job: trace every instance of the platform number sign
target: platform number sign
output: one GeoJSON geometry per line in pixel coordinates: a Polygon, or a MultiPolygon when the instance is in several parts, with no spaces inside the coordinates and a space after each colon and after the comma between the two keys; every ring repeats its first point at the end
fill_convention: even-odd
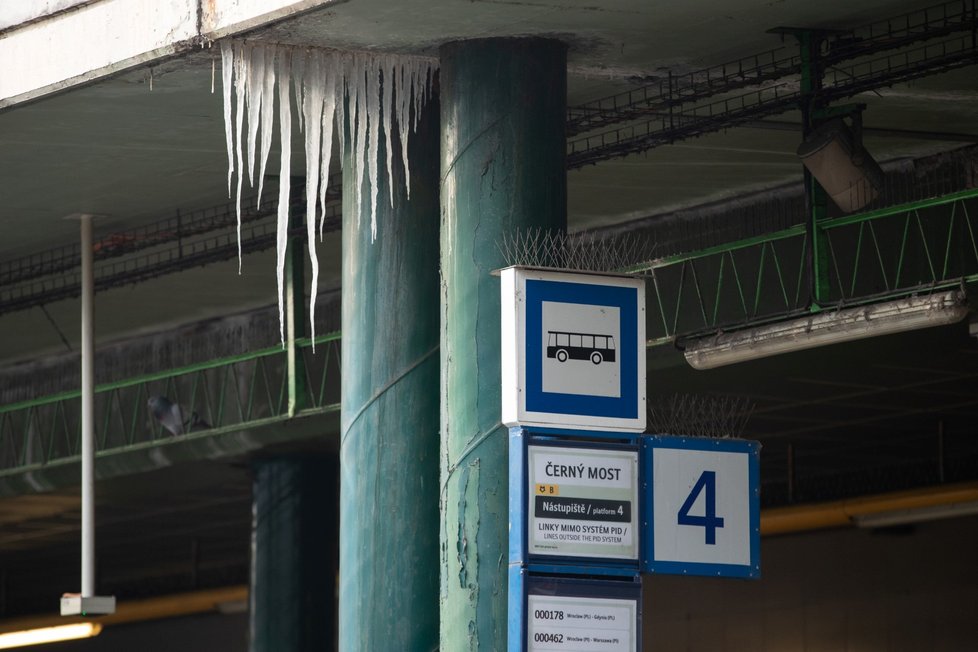
{"type": "Polygon", "coordinates": [[[758,443],[744,440],[653,436],[646,439],[645,466],[646,517],[642,569],[649,573],[698,575],[731,577],[759,577],[759,524],[758,443]]]}

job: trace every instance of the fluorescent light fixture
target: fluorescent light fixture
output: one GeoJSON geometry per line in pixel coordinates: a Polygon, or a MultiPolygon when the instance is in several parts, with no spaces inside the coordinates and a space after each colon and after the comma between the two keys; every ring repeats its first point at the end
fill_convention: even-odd
{"type": "Polygon", "coordinates": [[[72,624],[25,630],[0,634],[0,649],[9,649],[56,642],[87,638],[96,636],[102,631],[102,625],[97,623],[84,622],[72,624]]]}
{"type": "Polygon", "coordinates": [[[686,347],[685,356],[692,368],[703,370],[755,359],[853,340],[955,323],[964,318],[969,312],[962,293],[957,290],[823,313],[748,330],[720,334],[693,341],[686,347]]]}
{"type": "Polygon", "coordinates": [[[894,510],[862,515],[855,515],[851,518],[856,526],[862,528],[876,528],[896,526],[978,514],[978,501],[967,501],[909,509],[894,510]]]}

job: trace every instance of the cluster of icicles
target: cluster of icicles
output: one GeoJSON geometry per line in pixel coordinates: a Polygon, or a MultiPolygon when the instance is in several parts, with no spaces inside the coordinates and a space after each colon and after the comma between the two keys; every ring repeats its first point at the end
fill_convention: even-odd
{"type": "Polygon", "coordinates": [[[284,271],[289,222],[293,96],[297,108],[298,128],[304,134],[306,171],[305,180],[307,238],[312,271],[309,318],[312,335],[315,339],[315,302],[318,289],[318,259],[315,246],[316,223],[322,239],[327,187],[335,131],[339,145],[341,163],[348,147],[354,169],[345,172],[355,175],[355,197],[346,198],[357,206],[358,224],[365,180],[370,186],[370,224],[372,240],[377,236],[376,209],[378,198],[378,149],[381,127],[384,133],[391,207],[394,203],[392,145],[393,130],[400,141],[407,197],[411,196],[407,141],[429,96],[436,63],[429,59],[380,54],[342,52],[272,44],[229,41],[221,44],[225,131],[228,159],[228,193],[232,193],[232,180],[237,170],[236,194],[239,273],[241,264],[241,197],[246,168],[249,183],[254,187],[256,159],[260,162],[257,174],[259,207],[266,166],[272,144],[277,96],[280,161],[277,219],[276,261],[280,333],[284,344],[284,271]],[[349,139],[343,125],[348,125],[349,139]]]}

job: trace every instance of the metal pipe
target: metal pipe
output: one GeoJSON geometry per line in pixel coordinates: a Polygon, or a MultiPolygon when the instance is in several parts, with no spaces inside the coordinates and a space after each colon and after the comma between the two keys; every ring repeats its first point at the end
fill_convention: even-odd
{"type": "MultiPolygon", "coordinates": [[[[235,585],[226,587],[165,595],[135,600],[128,600],[121,604],[116,612],[99,618],[98,623],[107,626],[144,622],[154,620],[217,612],[231,614],[246,609],[249,591],[248,585],[235,585]]],[[[74,617],[70,620],[64,617],[44,614],[36,614],[0,620],[0,633],[54,626],[91,619],[80,616],[74,617]]]]}
{"type": "Polygon", "coordinates": [[[781,507],[763,510],[761,516],[761,535],[768,536],[811,531],[857,525],[861,518],[897,512],[921,511],[920,520],[927,518],[923,510],[933,509],[978,501],[978,482],[917,489],[906,491],[857,497],[838,501],[781,507]]]}
{"type": "Polygon", "coordinates": [[[81,245],[81,455],[81,594],[82,598],[94,596],[94,552],[95,540],[94,515],[94,306],[92,215],[80,215],[81,245]]]}
{"type": "MultiPolygon", "coordinates": [[[[978,134],[971,134],[922,130],[872,127],[862,126],[862,134],[870,136],[893,137],[927,140],[967,143],[978,143],[978,134]]],[[[790,121],[768,120],[754,120],[740,125],[744,128],[798,132],[803,128],[800,124],[790,121]]]]}

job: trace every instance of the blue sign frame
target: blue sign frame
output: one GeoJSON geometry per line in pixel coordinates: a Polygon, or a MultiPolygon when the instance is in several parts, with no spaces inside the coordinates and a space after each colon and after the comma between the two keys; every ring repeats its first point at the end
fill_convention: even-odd
{"type": "Polygon", "coordinates": [[[510,565],[508,581],[508,651],[513,652],[522,652],[527,649],[528,623],[527,607],[529,594],[585,598],[634,600],[636,604],[636,652],[642,650],[642,591],[641,578],[637,576],[631,578],[614,580],[588,579],[565,577],[539,576],[517,565],[510,565]]]}
{"type": "Polygon", "coordinates": [[[632,419],[638,418],[638,383],[645,380],[637,378],[638,355],[645,353],[638,350],[638,289],[634,288],[567,282],[527,279],[525,283],[526,308],[525,341],[525,386],[526,390],[525,409],[531,412],[632,419]],[[620,330],[618,358],[620,362],[620,386],[619,397],[592,396],[543,391],[543,357],[542,309],[544,301],[614,307],[619,308],[620,330]]]}
{"type": "Polygon", "coordinates": [[[684,437],[660,435],[643,435],[642,442],[641,470],[643,502],[642,520],[645,528],[640,543],[642,550],[642,573],[760,579],[760,521],[759,442],[749,440],[684,437]],[[744,454],[748,455],[749,525],[749,563],[745,565],[737,564],[705,563],[670,561],[655,561],[654,556],[653,499],[654,483],[652,450],[660,448],[744,454]]]}
{"type": "Polygon", "coordinates": [[[578,431],[563,431],[552,429],[529,429],[513,426],[510,431],[509,466],[509,563],[522,564],[537,572],[562,573],[574,573],[586,575],[637,576],[643,548],[642,539],[644,533],[640,523],[636,531],[638,555],[634,560],[570,556],[529,554],[527,523],[528,519],[529,488],[528,449],[529,445],[600,450],[616,450],[637,452],[639,459],[637,473],[640,482],[635,509],[640,522],[645,511],[644,504],[645,498],[641,482],[643,463],[639,443],[641,434],[578,431]]]}

